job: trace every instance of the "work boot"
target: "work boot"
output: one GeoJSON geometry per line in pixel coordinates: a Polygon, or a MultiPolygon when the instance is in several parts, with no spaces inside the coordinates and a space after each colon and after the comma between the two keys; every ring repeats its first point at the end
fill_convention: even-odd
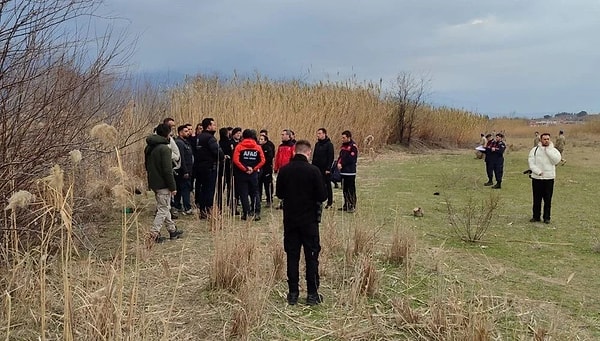
{"type": "Polygon", "coordinates": [[[307,305],[313,306],[319,304],[323,302],[323,296],[318,293],[311,293],[307,295],[307,297],[306,301],[307,305]]]}
{"type": "Polygon", "coordinates": [[[489,182],[484,183],[484,186],[492,186],[493,184],[493,182],[491,181],[487,181],[489,182]]]}
{"type": "Polygon", "coordinates": [[[299,292],[289,292],[287,295],[287,301],[289,305],[296,305],[298,301],[299,296],[299,292]]]}
{"type": "Polygon", "coordinates": [[[148,238],[149,242],[152,243],[163,243],[165,240],[166,242],[166,237],[161,236],[160,233],[156,232],[151,232],[148,238]]]}
{"type": "Polygon", "coordinates": [[[497,182],[499,183],[497,183],[493,186],[491,187],[494,189],[501,189],[501,183],[497,182]]]}
{"type": "Polygon", "coordinates": [[[179,238],[183,233],[183,231],[177,229],[173,231],[169,231],[169,235],[171,240],[175,240],[179,238]]]}

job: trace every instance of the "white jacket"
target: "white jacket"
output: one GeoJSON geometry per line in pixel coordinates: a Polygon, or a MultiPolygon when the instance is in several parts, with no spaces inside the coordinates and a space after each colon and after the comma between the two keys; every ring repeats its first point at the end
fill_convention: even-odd
{"type": "Polygon", "coordinates": [[[530,151],[528,159],[529,168],[532,172],[531,177],[534,179],[547,180],[555,178],[555,165],[561,162],[561,154],[550,141],[549,146],[543,147],[540,143],[530,151]]]}

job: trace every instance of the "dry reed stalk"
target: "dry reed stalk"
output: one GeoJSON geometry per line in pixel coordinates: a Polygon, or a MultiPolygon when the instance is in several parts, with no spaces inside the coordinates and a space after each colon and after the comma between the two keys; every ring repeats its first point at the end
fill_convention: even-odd
{"type": "Polygon", "coordinates": [[[355,304],[359,302],[362,297],[374,297],[379,289],[380,276],[377,270],[373,255],[368,255],[362,254],[357,260],[354,267],[353,279],[350,296],[350,301],[355,304]]]}
{"type": "Polygon", "coordinates": [[[390,263],[397,265],[405,265],[409,268],[409,262],[411,254],[415,251],[416,237],[411,231],[403,229],[396,228],[396,229],[392,237],[392,243],[388,252],[388,256],[387,258],[390,263]]]}
{"type": "Polygon", "coordinates": [[[258,244],[256,239],[256,235],[248,230],[244,228],[236,231],[222,230],[213,234],[214,250],[210,272],[210,287],[214,289],[223,289],[235,292],[240,289],[247,279],[249,275],[251,262],[258,244]]]}
{"type": "Polygon", "coordinates": [[[352,254],[355,256],[362,254],[368,254],[372,253],[374,246],[374,234],[371,229],[364,227],[360,227],[356,226],[354,230],[353,242],[353,249],[352,254]]]}

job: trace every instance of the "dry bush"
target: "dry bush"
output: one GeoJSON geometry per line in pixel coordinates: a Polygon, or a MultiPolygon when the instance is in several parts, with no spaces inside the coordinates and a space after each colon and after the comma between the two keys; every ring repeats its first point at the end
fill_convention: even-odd
{"type": "Polygon", "coordinates": [[[405,297],[400,298],[395,298],[391,300],[391,305],[393,310],[394,318],[396,325],[402,329],[406,328],[410,329],[414,327],[411,326],[417,324],[421,321],[421,314],[416,309],[412,307],[409,299],[405,297]]]}
{"type": "Polygon", "coordinates": [[[217,231],[213,234],[214,250],[212,257],[210,272],[210,289],[222,289],[235,292],[241,288],[247,280],[253,265],[253,257],[258,245],[257,237],[247,229],[234,230],[236,231],[224,230],[217,231]]]}
{"type": "Polygon", "coordinates": [[[380,283],[380,275],[377,270],[376,263],[373,255],[366,255],[362,254],[355,262],[349,299],[351,303],[356,304],[364,297],[374,297],[378,291],[380,283]]]}
{"type": "Polygon", "coordinates": [[[375,231],[372,227],[354,226],[353,242],[352,255],[357,256],[361,254],[371,254],[374,250],[376,230],[375,231]]]}
{"type": "Polygon", "coordinates": [[[446,199],[446,203],[448,212],[448,218],[451,226],[456,235],[463,240],[471,242],[475,242],[482,239],[490,226],[500,203],[500,195],[492,193],[485,199],[477,199],[471,195],[468,196],[463,207],[457,209],[451,202],[449,198],[446,199]]]}
{"type": "Polygon", "coordinates": [[[413,232],[405,229],[396,228],[396,229],[392,237],[392,242],[387,255],[387,261],[391,263],[399,266],[404,264],[408,267],[411,255],[415,251],[416,247],[416,237],[413,232]]]}

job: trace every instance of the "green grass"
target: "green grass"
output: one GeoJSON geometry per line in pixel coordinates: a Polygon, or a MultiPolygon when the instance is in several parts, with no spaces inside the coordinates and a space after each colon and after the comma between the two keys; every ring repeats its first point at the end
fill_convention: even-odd
{"type": "MultiPolygon", "coordinates": [[[[255,340],[343,340],[352,339],[375,340],[528,340],[546,331],[555,340],[592,340],[600,338],[600,283],[595,272],[600,254],[592,249],[598,244],[599,211],[595,209],[595,196],[600,186],[596,180],[599,161],[589,157],[593,147],[587,146],[569,153],[567,165],[558,167],[551,225],[528,223],[531,213],[530,180],[525,176],[527,149],[506,154],[505,177],[502,190],[482,186],[486,179],[483,161],[475,159],[471,151],[440,151],[417,155],[394,150],[386,150],[375,159],[360,158],[357,182],[359,199],[357,214],[348,214],[337,210],[342,204],[342,189],[335,190],[335,208],[324,212],[321,233],[322,252],[320,258],[321,290],[326,302],[315,308],[302,304],[305,295],[303,279],[299,306],[286,305],[286,279],[271,281],[273,245],[282,243],[282,211],[263,208],[262,221],[246,223],[227,217],[222,232],[211,231],[207,222],[188,215],[176,221],[178,227],[185,230],[184,238],[155,246],[150,250],[135,248],[136,228],[142,235],[150,226],[154,212],[153,195],[137,197],[139,208],[130,218],[137,218],[129,232],[124,292],[132,295],[132,280],[139,277],[134,308],[122,314],[131,319],[134,331],[127,336],[133,340],[231,339],[235,313],[241,309],[248,314],[249,327],[237,338],[255,340]],[[246,276],[250,290],[210,289],[210,273],[217,240],[238,246],[255,242],[246,276]],[[449,224],[446,200],[460,208],[471,198],[483,201],[491,193],[499,194],[501,202],[489,229],[479,243],[462,241],[449,224]],[[371,297],[354,297],[353,283],[357,277],[357,261],[363,257],[371,258],[380,279],[376,294],[371,297]],[[408,265],[391,265],[386,258],[396,229],[405,237],[414,236],[416,244],[408,265]],[[353,253],[355,231],[366,233],[371,244],[360,256],[353,253]],[[401,304],[418,318],[416,322],[402,322],[401,304]],[[422,218],[413,217],[412,210],[419,206],[425,211],[422,218]],[[140,264],[136,275],[133,261],[137,255],[140,264]]],[[[90,262],[80,262],[82,276],[73,280],[85,303],[105,280],[105,272],[116,264],[112,259],[120,254],[120,210],[114,209],[114,223],[103,225],[90,262]],[[93,278],[99,285],[88,285],[87,277],[93,278]]],[[[38,328],[28,314],[14,318],[13,337],[26,329],[34,335],[38,328]]],[[[56,296],[60,298],[60,285],[49,285],[56,296]]],[[[53,315],[53,325],[61,325],[60,315],[53,315]]],[[[115,314],[109,305],[105,313],[115,314]]],[[[25,310],[36,311],[37,305],[25,310]]]]}
{"type": "Polygon", "coordinates": [[[600,255],[591,249],[598,242],[600,213],[595,209],[594,194],[599,192],[600,184],[597,180],[597,164],[585,156],[590,150],[571,155],[566,165],[558,167],[554,193],[551,225],[528,223],[531,213],[531,181],[521,172],[527,168],[527,150],[506,154],[503,189],[493,190],[482,185],[486,180],[484,163],[474,158],[472,152],[460,152],[456,154],[419,155],[398,162],[392,157],[363,167],[358,187],[363,189],[362,201],[372,205],[376,220],[380,220],[392,212],[401,212],[402,224],[419,232],[424,248],[442,244],[453,255],[448,270],[456,274],[458,280],[465,283],[479,282],[489,290],[499,295],[506,294],[521,298],[555,305],[559,310],[590,330],[596,337],[600,336],[599,320],[600,304],[597,294],[600,288],[595,269],[600,255]],[[445,199],[459,206],[470,196],[483,200],[492,191],[500,193],[501,205],[491,226],[481,243],[464,243],[453,233],[448,224],[445,199]],[[410,217],[412,207],[422,207],[426,213],[423,218],[410,217]],[[572,280],[567,285],[567,279],[574,273],[572,280]]]}

